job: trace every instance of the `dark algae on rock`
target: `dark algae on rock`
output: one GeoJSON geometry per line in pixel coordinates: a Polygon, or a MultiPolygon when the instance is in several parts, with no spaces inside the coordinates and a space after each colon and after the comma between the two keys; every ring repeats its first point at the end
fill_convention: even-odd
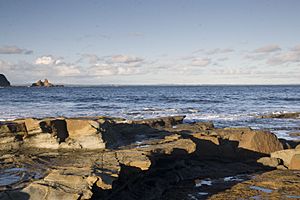
{"type": "Polygon", "coordinates": [[[0,74],[0,87],[10,87],[11,86],[9,81],[7,79],[4,74],[0,74]]]}

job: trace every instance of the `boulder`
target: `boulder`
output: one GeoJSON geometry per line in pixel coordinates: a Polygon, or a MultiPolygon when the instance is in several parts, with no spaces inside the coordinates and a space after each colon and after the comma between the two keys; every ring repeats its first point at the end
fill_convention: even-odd
{"type": "Polygon", "coordinates": [[[9,87],[10,85],[10,83],[5,76],[6,75],[0,74],[0,87],[9,87]]]}
{"type": "Polygon", "coordinates": [[[241,139],[239,143],[239,148],[245,149],[265,154],[269,154],[276,151],[283,150],[283,146],[282,145],[276,136],[276,135],[270,132],[266,131],[249,131],[242,134],[241,139]]]}
{"type": "Polygon", "coordinates": [[[292,156],[290,164],[289,169],[296,170],[300,170],[300,152],[298,153],[293,155],[293,158],[292,156]]]}
{"type": "Polygon", "coordinates": [[[39,123],[41,122],[37,119],[33,118],[26,118],[25,120],[24,118],[24,122],[28,132],[30,133],[31,132],[42,132],[41,128],[39,123]]]}
{"type": "Polygon", "coordinates": [[[102,138],[102,134],[100,132],[100,126],[99,122],[92,120],[86,119],[82,119],[78,118],[80,119],[67,119],[65,120],[69,138],[79,143],[80,146],[85,149],[104,149],[105,147],[105,143],[102,138]]]}
{"type": "Polygon", "coordinates": [[[151,165],[151,161],[149,159],[142,151],[134,150],[121,150],[116,153],[116,156],[119,162],[127,166],[136,167],[141,169],[142,170],[148,170],[151,165]]]}
{"type": "Polygon", "coordinates": [[[281,163],[281,160],[277,158],[267,157],[263,157],[259,159],[258,158],[257,162],[260,163],[265,166],[276,167],[281,163]]]}
{"type": "Polygon", "coordinates": [[[291,160],[294,155],[299,152],[300,154],[300,150],[290,149],[285,149],[287,150],[282,150],[271,153],[271,157],[274,158],[278,158],[282,160],[283,160],[284,165],[288,167],[290,166],[291,160]]]}

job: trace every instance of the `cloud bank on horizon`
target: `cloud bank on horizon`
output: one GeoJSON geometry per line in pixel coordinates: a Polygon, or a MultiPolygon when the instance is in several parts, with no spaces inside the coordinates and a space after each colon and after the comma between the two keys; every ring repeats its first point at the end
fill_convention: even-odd
{"type": "Polygon", "coordinates": [[[282,1],[278,0],[270,1],[241,1],[233,0],[222,2],[216,0],[186,1],[179,0],[173,1],[141,1],[137,0],[115,1],[77,1],[19,1],[0,1],[0,22],[2,31],[0,33],[0,73],[5,73],[13,84],[27,84],[36,80],[46,78],[57,84],[201,84],[300,84],[300,24],[299,1],[293,0],[282,1]]]}

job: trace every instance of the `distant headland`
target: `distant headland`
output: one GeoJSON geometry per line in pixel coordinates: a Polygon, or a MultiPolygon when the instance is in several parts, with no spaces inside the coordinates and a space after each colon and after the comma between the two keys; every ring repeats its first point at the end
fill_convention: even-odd
{"type": "Polygon", "coordinates": [[[0,74],[0,87],[10,87],[11,86],[9,81],[7,79],[4,74],[0,74]]]}
{"type": "Polygon", "coordinates": [[[39,80],[37,82],[33,83],[32,84],[30,87],[64,87],[64,85],[55,85],[49,82],[48,79],[43,80],[45,81],[39,80]]]}

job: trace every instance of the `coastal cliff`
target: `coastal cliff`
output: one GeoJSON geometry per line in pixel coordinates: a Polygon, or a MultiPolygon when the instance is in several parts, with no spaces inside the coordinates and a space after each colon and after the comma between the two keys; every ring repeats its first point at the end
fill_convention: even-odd
{"type": "Polygon", "coordinates": [[[0,87],[10,87],[11,86],[9,81],[7,79],[4,74],[0,74],[0,87]]]}

